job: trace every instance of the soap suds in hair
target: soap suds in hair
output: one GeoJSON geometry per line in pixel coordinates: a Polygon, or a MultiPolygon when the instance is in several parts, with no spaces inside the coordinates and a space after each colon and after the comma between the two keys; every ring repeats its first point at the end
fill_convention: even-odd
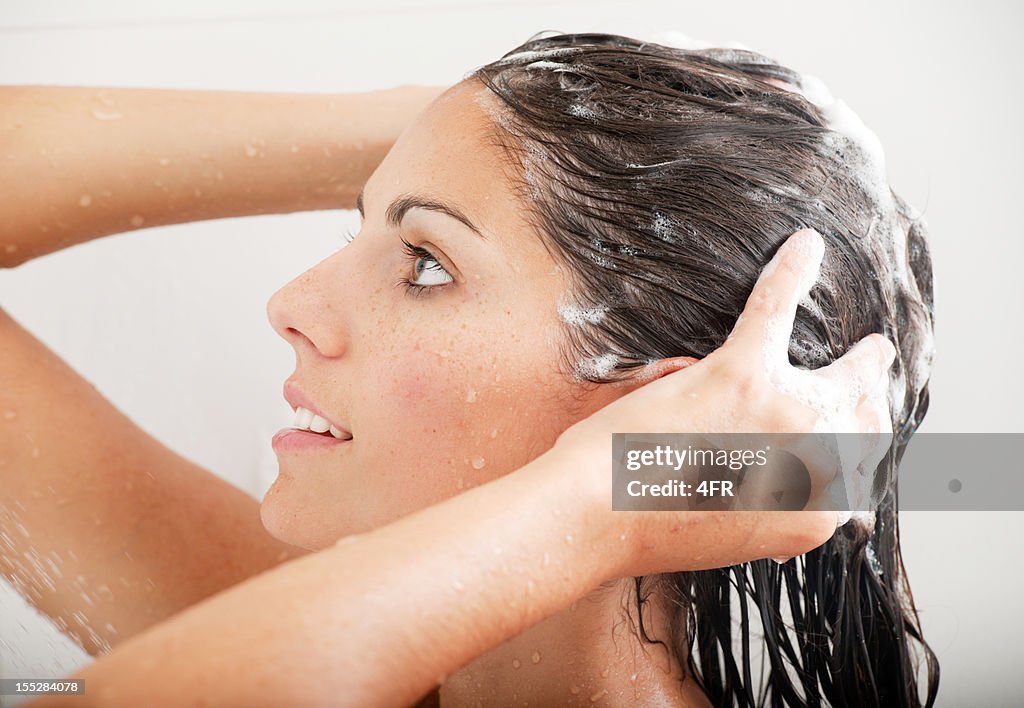
{"type": "Polygon", "coordinates": [[[577,362],[575,368],[575,375],[577,380],[582,381],[592,378],[602,378],[607,377],[617,364],[619,358],[614,354],[609,352],[595,357],[591,357],[583,359],[577,362]]]}
{"type": "Polygon", "coordinates": [[[606,305],[602,305],[590,308],[586,308],[576,304],[569,304],[563,303],[559,305],[558,310],[562,320],[568,324],[581,327],[587,324],[597,324],[604,318],[609,309],[606,305]]]}

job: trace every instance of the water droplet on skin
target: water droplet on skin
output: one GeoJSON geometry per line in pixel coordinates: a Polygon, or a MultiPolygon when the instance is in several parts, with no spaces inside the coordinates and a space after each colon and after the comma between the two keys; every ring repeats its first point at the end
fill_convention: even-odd
{"type": "Polygon", "coordinates": [[[290,149],[291,153],[297,153],[299,149],[300,148],[296,145],[292,145],[290,149]]]}
{"type": "Polygon", "coordinates": [[[460,477],[457,481],[457,489],[461,491],[464,487],[464,479],[460,477]]]}
{"type": "Polygon", "coordinates": [[[634,683],[637,679],[638,675],[637,673],[633,673],[630,677],[630,681],[634,683]]]}
{"type": "Polygon", "coordinates": [[[480,457],[477,457],[472,460],[472,467],[477,470],[482,469],[486,463],[484,458],[480,457]]]}
{"type": "Polygon", "coordinates": [[[574,541],[574,539],[572,534],[567,534],[565,537],[565,543],[571,545],[574,541]]]}
{"type": "Polygon", "coordinates": [[[521,667],[521,663],[519,659],[513,659],[512,664],[512,665],[514,669],[518,669],[521,667]]]}
{"type": "Polygon", "coordinates": [[[460,581],[457,580],[453,581],[452,586],[455,590],[460,592],[464,590],[466,588],[465,587],[460,581]]]}
{"type": "Polygon", "coordinates": [[[87,207],[91,205],[92,200],[91,195],[85,194],[80,197],[79,204],[82,207],[87,207]]]}
{"type": "Polygon", "coordinates": [[[158,161],[160,165],[169,165],[171,161],[170,160],[169,158],[160,158],[158,161]]]}
{"type": "Polygon", "coordinates": [[[590,702],[595,703],[602,699],[607,693],[607,689],[603,689],[595,693],[590,696],[590,702]]]}
{"type": "Polygon", "coordinates": [[[442,350],[438,352],[437,352],[439,356],[443,358],[447,358],[449,356],[450,352],[447,350],[442,350]]]}
{"type": "Polygon", "coordinates": [[[491,430],[490,436],[492,439],[497,437],[498,431],[496,428],[491,430]]]}
{"type": "Polygon", "coordinates": [[[550,562],[549,552],[544,552],[543,557],[543,564],[544,566],[548,566],[550,562]]]}
{"type": "Polygon", "coordinates": [[[14,410],[6,410],[3,415],[5,420],[11,420],[15,418],[17,414],[14,410]]]}
{"type": "Polygon", "coordinates": [[[246,144],[245,149],[245,153],[247,157],[251,158],[256,156],[258,152],[257,148],[250,144],[246,144]]]}
{"type": "Polygon", "coordinates": [[[40,449],[36,447],[33,447],[31,451],[31,456],[34,458],[38,458],[40,455],[40,449]]]}
{"type": "Polygon", "coordinates": [[[607,667],[602,670],[600,674],[602,678],[606,678],[610,675],[610,669],[611,668],[607,667]]]}
{"type": "Polygon", "coordinates": [[[13,244],[9,244],[5,246],[5,253],[11,254],[17,251],[18,246],[13,244]]]}
{"type": "Polygon", "coordinates": [[[109,121],[121,119],[123,117],[121,113],[114,111],[103,111],[98,109],[94,109],[90,112],[95,119],[103,121],[109,121]]]}
{"type": "Polygon", "coordinates": [[[473,403],[476,401],[477,393],[475,390],[470,389],[467,394],[466,401],[469,403],[473,403]]]}
{"type": "Polygon", "coordinates": [[[574,684],[570,686],[570,693],[574,695],[577,695],[580,691],[580,687],[574,684]]]}
{"type": "Polygon", "coordinates": [[[541,655],[539,651],[535,650],[531,657],[532,664],[538,664],[541,660],[541,655]]]}
{"type": "Polygon", "coordinates": [[[219,181],[223,181],[224,179],[224,175],[222,171],[217,171],[216,175],[216,179],[219,181]]]}
{"type": "Polygon", "coordinates": [[[143,216],[137,215],[131,218],[130,222],[133,227],[140,227],[144,224],[145,220],[143,216]]]}

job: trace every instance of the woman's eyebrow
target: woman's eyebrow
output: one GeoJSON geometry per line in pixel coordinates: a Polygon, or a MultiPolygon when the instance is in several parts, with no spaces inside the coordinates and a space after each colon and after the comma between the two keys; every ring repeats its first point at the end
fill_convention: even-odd
{"type": "MultiPolygon", "coordinates": [[[[405,194],[396,198],[386,210],[386,221],[390,226],[398,227],[409,210],[415,208],[420,208],[445,214],[459,221],[482,239],[487,239],[482,233],[462,211],[456,207],[437,200],[409,194],[405,194]]],[[[357,195],[356,206],[361,216],[365,218],[363,199],[363,190],[357,195]]]]}

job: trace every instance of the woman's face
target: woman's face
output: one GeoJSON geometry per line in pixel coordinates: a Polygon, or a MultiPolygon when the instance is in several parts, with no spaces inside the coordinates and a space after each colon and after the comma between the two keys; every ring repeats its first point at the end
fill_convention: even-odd
{"type": "Polygon", "coordinates": [[[448,91],[408,128],[366,184],[362,197],[363,225],[352,243],[281,288],[267,306],[272,326],[296,351],[296,369],[290,380],[322,415],[353,434],[350,443],[293,434],[287,444],[275,443],[280,474],[262,501],[262,523],[281,540],[311,549],[322,548],[344,536],[371,529],[514,470],[548,449],[565,428],[625,392],[624,387],[580,387],[558,372],[563,325],[557,308],[568,299],[567,279],[523,217],[523,207],[504,172],[504,154],[490,142],[494,126],[481,104],[496,99],[476,81],[468,80],[448,91]],[[405,254],[402,239],[433,254],[413,259],[405,254]],[[430,203],[458,211],[480,232],[469,226],[430,203]],[[425,287],[408,291],[401,278],[425,287]]]}

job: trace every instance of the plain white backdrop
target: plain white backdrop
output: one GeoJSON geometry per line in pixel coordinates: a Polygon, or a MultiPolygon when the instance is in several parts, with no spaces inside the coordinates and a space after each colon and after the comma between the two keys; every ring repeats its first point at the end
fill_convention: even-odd
{"type": "MultiPolygon", "coordinates": [[[[297,91],[355,91],[413,83],[450,84],[541,30],[604,31],[655,39],[666,29],[714,42],[736,41],[822,79],[864,119],[886,147],[890,183],[925,215],[931,230],[936,285],[937,351],[925,432],[1022,432],[1019,314],[1024,233],[1013,206],[1023,194],[1020,9],[1014,2],[862,3],[840,6],[815,2],[536,2],[489,0],[476,2],[181,0],[163,5],[125,0],[61,1],[0,0],[0,83],[297,91]]],[[[0,274],[0,305],[73,365],[117,405],[163,442],[260,498],[276,474],[269,437],[290,418],[280,390],[293,365],[291,349],[269,329],[263,305],[275,289],[340,246],[344,225],[357,223],[351,212],[324,212],[227,220],[152,229],[76,247],[0,274]]],[[[903,513],[904,557],[925,631],[943,666],[939,705],[1017,706],[1024,688],[1019,597],[1024,513],[903,513]]],[[[0,678],[64,676],[91,660],[0,581],[0,678]]]]}

